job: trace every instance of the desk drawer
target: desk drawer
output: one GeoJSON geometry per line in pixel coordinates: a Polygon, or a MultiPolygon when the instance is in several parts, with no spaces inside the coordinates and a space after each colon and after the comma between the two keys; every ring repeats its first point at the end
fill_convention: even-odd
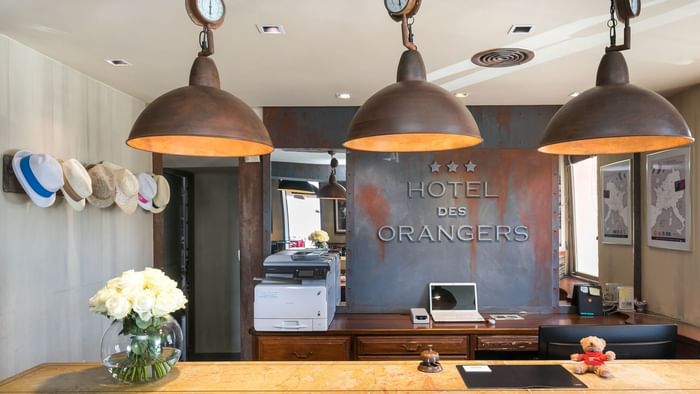
{"type": "Polygon", "coordinates": [[[351,359],[350,346],[351,342],[350,337],[332,336],[258,336],[258,360],[265,361],[342,361],[351,359]]]}
{"type": "Polygon", "coordinates": [[[489,351],[538,351],[538,336],[511,336],[489,335],[487,336],[477,336],[476,350],[489,351]]]}
{"type": "Polygon", "coordinates": [[[427,349],[428,345],[432,345],[434,350],[443,355],[468,355],[468,345],[467,336],[357,336],[357,351],[358,355],[397,355],[412,356],[419,355],[422,351],[427,349]]]}

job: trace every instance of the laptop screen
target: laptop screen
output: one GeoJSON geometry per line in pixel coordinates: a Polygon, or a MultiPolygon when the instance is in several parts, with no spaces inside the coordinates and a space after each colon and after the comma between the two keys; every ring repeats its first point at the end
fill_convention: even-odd
{"type": "Polygon", "coordinates": [[[436,283],[430,285],[431,305],[431,310],[477,311],[476,288],[476,284],[472,283],[456,284],[442,284],[436,283]]]}

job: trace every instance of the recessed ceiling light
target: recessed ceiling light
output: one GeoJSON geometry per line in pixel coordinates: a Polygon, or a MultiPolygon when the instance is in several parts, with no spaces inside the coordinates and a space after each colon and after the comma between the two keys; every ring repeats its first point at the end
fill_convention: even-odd
{"type": "Polygon", "coordinates": [[[131,66],[131,63],[123,59],[105,59],[106,62],[114,66],[121,67],[127,66],[131,66]]]}
{"type": "Polygon", "coordinates": [[[351,94],[347,92],[337,92],[336,94],[336,98],[344,100],[347,100],[351,98],[351,94]]]}
{"type": "Polygon", "coordinates": [[[517,24],[516,25],[512,25],[508,33],[509,34],[527,34],[531,32],[535,25],[517,24]]]}
{"type": "Polygon", "coordinates": [[[580,95],[580,92],[576,91],[571,93],[568,95],[571,97],[576,97],[580,95]]]}
{"type": "Polygon", "coordinates": [[[469,96],[469,93],[465,92],[458,92],[453,95],[457,98],[465,98],[469,96]]]}
{"type": "Polygon", "coordinates": [[[260,24],[256,24],[256,26],[260,34],[280,34],[278,35],[285,34],[284,26],[280,25],[272,25],[260,24]]]}

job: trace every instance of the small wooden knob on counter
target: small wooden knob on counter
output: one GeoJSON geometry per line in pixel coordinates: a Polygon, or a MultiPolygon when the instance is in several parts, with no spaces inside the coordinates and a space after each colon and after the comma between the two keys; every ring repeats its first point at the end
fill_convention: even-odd
{"type": "Polygon", "coordinates": [[[421,352],[420,356],[422,360],[418,367],[418,371],[429,373],[441,372],[443,369],[439,361],[439,353],[432,349],[432,345],[428,345],[428,349],[421,352]]]}

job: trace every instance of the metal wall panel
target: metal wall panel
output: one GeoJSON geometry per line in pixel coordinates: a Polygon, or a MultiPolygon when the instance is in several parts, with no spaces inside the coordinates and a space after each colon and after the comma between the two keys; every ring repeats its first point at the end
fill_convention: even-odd
{"type": "MultiPolygon", "coordinates": [[[[350,254],[348,264],[348,310],[354,312],[405,312],[409,307],[428,306],[428,282],[478,282],[479,306],[491,310],[514,311],[550,311],[558,305],[555,289],[553,270],[557,263],[554,241],[556,196],[552,196],[557,168],[555,157],[528,150],[500,150],[481,149],[419,154],[382,154],[353,152],[348,164],[351,194],[347,241],[350,254]],[[444,236],[438,241],[438,224],[447,229],[472,224],[476,235],[478,225],[527,226],[528,240],[521,242],[501,236],[499,241],[487,241],[496,238],[493,228],[485,229],[483,240],[466,242],[444,236]],[[446,182],[487,181],[488,193],[499,197],[484,198],[483,183],[480,192],[473,190],[472,195],[481,194],[482,198],[465,198],[466,190],[458,185],[458,197],[454,197],[451,187],[442,197],[435,198],[415,192],[408,199],[408,181],[415,188],[422,181],[426,187],[431,181],[446,182]],[[415,230],[414,241],[423,225],[427,225],[434,241],[426,235],[418,242],[412,242],[406,237],[385,242],[379,239],[378,228],[392,225],[396,234],[399,226],[412,226],[415,230]],[[466,207],[467,214],[462,217],[438,217],[437,208],[450,207],[466,207]],[[455,173],[447,171],[446,164],[453,161],[460,166],[455,173]],[[464,164],[470,161],[477,165],[473,173],[467,172],[464,164]],[[434,161],[442,165],[438,173],[431,172],[430,164],[434,161]]],[[[382,236],[387,240],[392,233],[386,228],[382,236]]],[[[440,195],[440,186],[433,188],[434,195],[440,195]]]]}

